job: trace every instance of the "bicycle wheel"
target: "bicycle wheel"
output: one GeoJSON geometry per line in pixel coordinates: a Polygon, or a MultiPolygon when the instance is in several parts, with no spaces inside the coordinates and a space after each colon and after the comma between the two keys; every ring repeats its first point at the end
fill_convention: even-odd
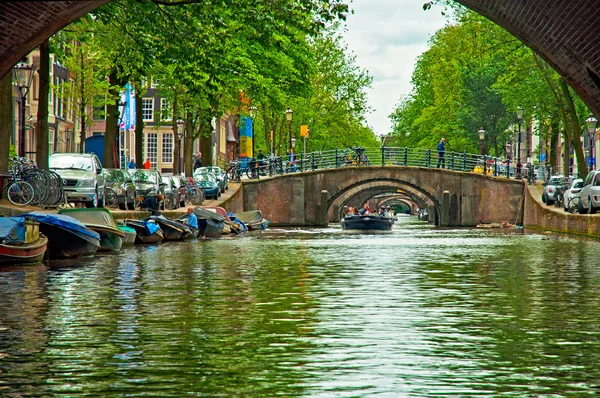
{"type": "Polygon", "coordinates": [[[22,206],[26,205],[32,202],[35,194],[34,188],[28,183],[24,181],[14,181],[9,187],[7,191],[7,196],[10,202],[15,205],[22,206]]]}
{"type": "Polygon", "coordinates": [[[114,208],[118,207],[119,203],[117,192],[111,188],[107,188],[105,192],[105,198],[106,206],[111,207],[109,208],[114,208]]]}

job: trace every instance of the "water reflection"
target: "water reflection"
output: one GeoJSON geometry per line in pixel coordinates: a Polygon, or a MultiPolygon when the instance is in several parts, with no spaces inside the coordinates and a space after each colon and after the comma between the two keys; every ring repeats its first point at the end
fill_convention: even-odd
{"type": "Polygon", "coordinates": [[[0,389],[5,396],[73,395],[112,396],[135,395],[176,396],[191,393],[213,396],[382,396],[499,395],[584,395],[598,392],[599,288],[598,242],[508,231],[436,229],[403,217],[390,234],[352,234],[336,228],[301,230],[271,230],[239,237],[130,248],[116,255],[103,255],[81,262],[0,269],[0,389]]]}

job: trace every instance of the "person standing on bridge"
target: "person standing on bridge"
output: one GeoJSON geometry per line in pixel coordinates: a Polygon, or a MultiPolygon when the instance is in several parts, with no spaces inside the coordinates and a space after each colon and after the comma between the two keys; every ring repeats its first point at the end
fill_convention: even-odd
{"type": "Polygon", "coordinates": [[[436,167],[440,169],[440,164],[442,168],[445,168],[445,139],[441,138],[440,142],[437,147],[438,155],[438,162],[436,167]]]}

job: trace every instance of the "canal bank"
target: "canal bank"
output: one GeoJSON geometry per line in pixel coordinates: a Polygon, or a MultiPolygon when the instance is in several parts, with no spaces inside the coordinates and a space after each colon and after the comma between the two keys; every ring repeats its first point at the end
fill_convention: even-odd
{"type": "MultiPolygon", "coordinates": [[[[236,205],[237,201],[236,198],[241,195],[241,183],[230,182],[227,190],[217,199],[204,200],[201,206],[217,206],[225,208],[226,211],[235,213],[236,212],[243,211],[236,205]]],[[[55,213],[59,210],[55,208],[49,208],[45,209],[35,206],[18,206],[12,205],[7,199],[0,199],[0,216],[13,216],[34,211],[42,211],[55,213]]],[[[110,208],[109,209],[116,220],[133,219],[145,219],[151,215],[150,211],[132,210],[122,210],[110,208]]],[[[197,207],[195,206],[187,206],[174,210],[167,210],[159,212],[167,218],[179,218],[187,213],[187,209],[197,207]]]]}

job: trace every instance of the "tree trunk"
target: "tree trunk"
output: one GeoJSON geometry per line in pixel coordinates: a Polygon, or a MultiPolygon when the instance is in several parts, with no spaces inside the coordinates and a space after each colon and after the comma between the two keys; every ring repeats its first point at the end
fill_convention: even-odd
{"type": "Polygon", "coordinates": [[[581,136],[581,127],[579,123],[579,120],[572,96],[565,78],[561,77],[560,82],[561,91],[566,103],[566,111],[568,119],[565,123],[569,140],[573,146],[577,161],[577,166],[580,177],[581,178],[585,179],[588,173],[586,159],[583,150],[581,136]]]}
{"type": "Polygon", "coordinates": [[[192,160],[193,156],[193,144],[194,136],[193,132],[192,115],[189,111],[186,115],[185,129],[184,150],[184,157],[185,176],[193,176],[193,169],[192,171],[193,164],[192,160]]]}
{"type": "Polygon", "coordinates": [[[180,166],[179,167],[181,153],[180,152],[181,148],[180,147],[180,141],[178,133],[177,119],[179,116],[179,110],[177,98],[177,94],[174,97],[172,112],[172,122],[173,140],[174,144],[173,149],[173,174],[179,174],[180,166]]]}
{"type": "Polygon", "coordinates": [[[135,150],[136,168],[143,168],[144,159],[143,158],[143,137],[144,125],[143,116],[142,99],[141,88],[139,84],[135,88],[135,108],[136,113],[135,134],[135,150]]]}
{"type": "Polygon", "coordinates": [[[36,132],[37,137],[36,148],[36,160],[38,168],[48,170],[49,164],[49,141],[48,118],[49,110],[48,105],[50,70],[49,39],[46,39],[40,46],[39,90],[39,95],[36,132]]]}
{"type": "Polygon", "coordinates": [[[7,73],[0,81],[0,172],[7,172],[10,153],[10,144],[12,132],[14,131],[14,121],[13,117],[14,113],[14,109],[12,77],[12,73],[7,73]]]}
{"type": "MultiPolygon", "coordinates": [[[[79,86],[80,90],[80,116],[81,120],[80,141],[78,150],[79,154],[84,152],[84,144],[86,136],[86,112],[87,104],[85,98],[85,80],[82,74],[79,80],[81,81],[79,86]]],[[[80,70],[84,71],[84,66],[83,53],[80,46],[80,70]]]]}
{"type": "Polygon", "coordinates": [[[555,114],[551,119],[550,130],[551,128],[550,143],[550,150],[548,156],[548,161],[549,159],[551,169],[553,174],[556,174],[556,172],[558,161],[557,155],[559,154],[558,137],[559,139],[559,122],[558,118],[555,114]]]}
{"type": "Polygon", "coordinates": [[[120,89],[124,84],[117,79],[116,71],[113,71],[109,76],[111,86],[109,90],[109,96],[111,102],[107,103],[106,108],[106,122],[104,142],[104,167],[109,168],[118,168],[120,159],[117,148],[117,140],[119,128],[118,124],[120,89]],[[116,160],[114,157],[116,154],[116,160]]]}
{"type": "Polygon", "coordinates": [[[210,123],[211,119],[209,117],[208,123],[203,123],[200,127],[201,134],[200,135],[200,145],[202,156],[202,166],[212,166],[212,140],[211,135],[212,127],[210,123]]]}

